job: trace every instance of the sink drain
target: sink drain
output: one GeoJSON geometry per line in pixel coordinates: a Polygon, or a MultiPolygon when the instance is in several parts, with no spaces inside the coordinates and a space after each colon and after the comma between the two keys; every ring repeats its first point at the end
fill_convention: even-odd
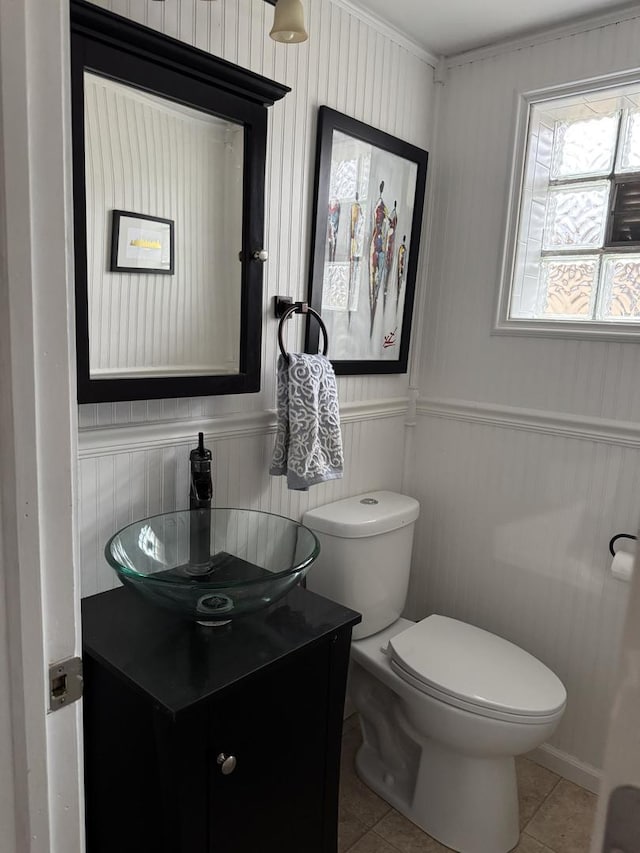
{"type": "Polygon", "coordinates": [[[208,627],[222,626],[228,624],[230,620],[210,618],[213,617],[223,616],[234,609],[234,602],[230,597],[222,594],[206,594],[199,598],[196,605],[196,614],[209,618],[198,619],[198,624],[208,627]]]}
{"type": "Polygon", "coordinates": [[[198,599],[196,607],[197,612],[208,615],[221,615],[233,610],[234,605],[232,599],[228,596],[220,594],[207,594],[198,599]]]}

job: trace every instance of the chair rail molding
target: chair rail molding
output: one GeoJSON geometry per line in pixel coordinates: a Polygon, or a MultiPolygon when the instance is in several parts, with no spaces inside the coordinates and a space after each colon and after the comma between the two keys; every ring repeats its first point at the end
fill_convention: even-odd
{"type": "Polygon", "coordinates": [[[640,423],[573,414],[561,412],[515,407],[498,404],[456,399],[421,397],[417,404],[417,415],[485,424],[511,429],[550,434],[579,440],[594,441],[619,446],[640,448],[640,423]]]}
{"type": "MultiPolygon", "coordinates": [[[[86,458],[182,444],[191,440],[201,431],[209,438],[221,439],[233,437],[252,436],[276,432],[276,413],[274,409],[250,412],[241,412],[202,419],[177,419],[122,425],[84,427],[79,430],[79,458],[86,458]]],[[[341,405],[341,423],[406,417],[409,409],[409,398],[401,397],[346,403],[341,405]]]]}

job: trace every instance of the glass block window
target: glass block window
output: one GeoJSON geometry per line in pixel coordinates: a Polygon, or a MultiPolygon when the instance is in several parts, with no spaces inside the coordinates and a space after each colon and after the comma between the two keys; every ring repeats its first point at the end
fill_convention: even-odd
{"type": "Polygon", "coordinates": [[[555,121],[551,176],[555,181],[573,177],[585,177],[599,175],[610,172],[613,163],[618,125],[618,115],[614,114],[586,119],[555,121]]]}
{"type": "Polygon", "coordinates": [[[555,250],[560,249],[574,249],[597,248],[603,244],[607,210],[610,192],[609,182],[578,182],[565,185],[557,185],[550,188],[548,195],[546,209],[546,220],[543,235],[543,248],[555,250]]]}
{"type": "Polygon", "coordinates": [[[544,299],[539,308],[539,313],[546,318],[584,319],[590,317],[593,312],[599,268],[599,258],[576,257],[569,258],[554,257],[544,257],[541,272],[544,287],[540,289],[544,299]]]}
{"type": "Polygon", "coordinates": [[[633,172],[640,171],[640,109],[632,109],[627,111],[624,118],[619,151],[617,169],[618,172],[633,172]]]}
{"type": "Polygon", "coordinates": [[[609,255],[604,258],[603,273],[603,288],[601,314],[608,319],[632,318],[640,320],[640,258],[636,257],[616,255],[609,255]]]}
{"type": "Polygon", "coordinates": [[[632,85],[618,86],[530,103],[510,294],[506,316],[508,320],[534,320],[548,328],[556,324],[640,324],[640,83],[632,85]]]}

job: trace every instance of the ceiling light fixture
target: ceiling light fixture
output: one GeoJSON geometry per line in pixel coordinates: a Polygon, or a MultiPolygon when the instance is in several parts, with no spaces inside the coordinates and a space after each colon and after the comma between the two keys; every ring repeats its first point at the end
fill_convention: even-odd
{"type": "Polygon", "coordinates": [[[273,26],[269,35],[274,41],[285,43],[298,43],[309,39],[304,24],[304,9],[301,0],[277,0],[275,5],[273,26]]]}
{"type": "MultiPolygon", "coordinates": [[[[273,26],[269,34],[274,41],[285,43],[298,43],[308,40],[304,22],[304,8],[301,0],[266,0],[275,6],[273,26]]],[[[164,0],[155,0],[155,2],[164,2],[164,0]]]]}

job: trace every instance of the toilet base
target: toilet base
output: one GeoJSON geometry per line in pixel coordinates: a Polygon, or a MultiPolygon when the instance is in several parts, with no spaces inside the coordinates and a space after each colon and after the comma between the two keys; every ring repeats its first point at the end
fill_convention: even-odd
{"type": "Polygon", "coordinates": [[[428,834],[448,847],[461,853],[507,853],[517,845],[519,837],[518,804],[515,765],[513,757],[483,758],[464,756],[435,741],[420,738],[421,754],[417,776],[411,797],[407,797],[407,787],[380,760],[376,751],[365,741],[356,755],[356,771],[363,782],[428,834]]]}

